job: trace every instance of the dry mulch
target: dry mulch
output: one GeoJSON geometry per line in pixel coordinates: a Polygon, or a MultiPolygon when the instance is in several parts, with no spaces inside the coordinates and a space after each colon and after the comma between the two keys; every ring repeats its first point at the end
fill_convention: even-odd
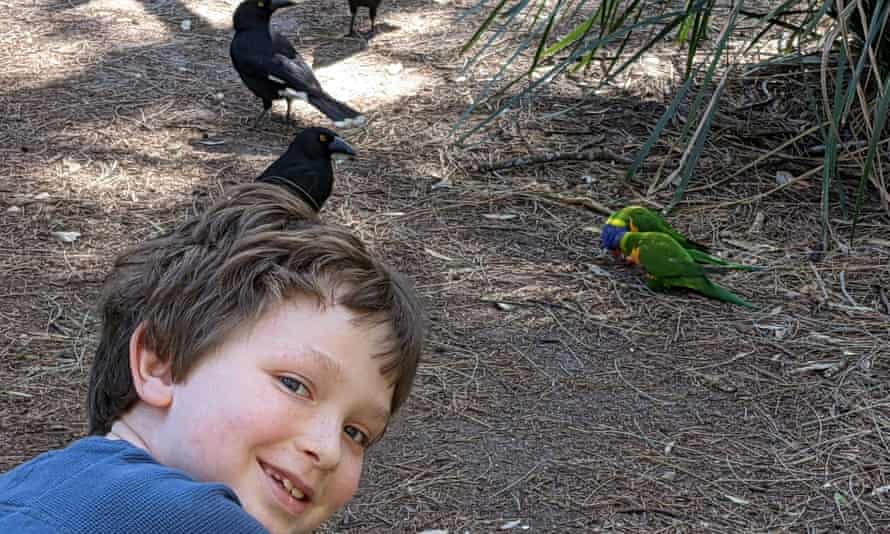
{"type": "MultiPolygon", "coordinates": [[[[466,77],[456,52],[480,19],[455,20],[471,3],[387,0],[381,12],[382,32],[368,45],[342,38],[350,20],[344,1],[320,0],[281,12],[274,21],[315,65],[327,90],[362,109],[371,120],[364,130],[343,132],[362,154],[341,167],[325,217],[349,226],[413,275],[429,309],[432,334],[413,396],[369,461],[358,497],[327,526],[337,532],[491,531],[596,532],[876,531],[890,528],[890,360],[890,217],[872,194],[854,248],[845,245],[851,224],[836,210],[829,252],[819,253],[819,175],[776,187],[777,172],[798,176],[818,163],[801,143],[732,177],[749,162],[802,130],[807,118],[783,97],[761,103],[764,78],[781,93],[781,78],[765,73],[730,84],[724,119],[717,124],[686,200],[670,218],[678,227],[727,257],[768,267],[763,273],[726,273],[718,282],[758,305],[754,312],[683,293],[657,294],[646,289],[640,274],[599,251],[597,230],[607,211],[630,202],[668,203],[673,187],[644,195],[659,180],[656,158],[630,183],[623,173],[665,106],[661,80],[639,74],[563,114],[586,90],[564,80],[499,119],[463,147],[448,143],[451,126],[499,65],[496,54],[466,77]],[[548,163],[517,160],[557,153],[548,163]]],[[[83,435],[86,375],[98,327],[93,303],[114,254],[133,242],[170,227],[231,185],[249,181],[284,149],[296,128],[325,122],[313,109],[301,108],[289,124],[278,118],[250,128],[259,107],[228,63],[229,1],[1,1],[8,23],[1,32],[0,157],[0,470],[83,435]],[[81,233],[74,243],[61,242],[57,231],[81,233]]],[[[843,182],[851,194],[856,176],[843,182]]]]}

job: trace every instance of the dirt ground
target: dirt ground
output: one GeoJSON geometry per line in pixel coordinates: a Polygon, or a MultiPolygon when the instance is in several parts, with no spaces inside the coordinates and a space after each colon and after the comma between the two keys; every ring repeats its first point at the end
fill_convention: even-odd
{"type": "MultiPolygon", "coordinates": [[[[845,247],[850,225],[836,208],[830,252],[819,254],[819,173],[775,191],[777,172],[798,176],[820,163],[799,144],[757,166],[744,166],[809,124],[781,98],[765,99],[760,89],[782,93],[782,78],[750,78],[734,82],[686,200],[670,217],[675,225],[730,259],[767,266],[766,272],[722,274],[718,282],[757,304],[754,312],[685,293],[651,293],[639,271],[616,262],[597,247],[604,211],[633,202],[666,205],[673,187],[644,195],[659,167],[655,157],[631,183],[623,175],[666,104],[657,74],[644,74],[569,109],[587,89],[563,80],[499,119],[463,148],[449,144],[449,130],[497,67],[491,59],[466,76],[456,52],[481,19],[478,14],[459,21],[471,1],[384,0],[380,35],[368,45],[342,37],[350,21],[345,0],[302,1],[275,16],[275,24],[297,44],[329,91],[367,114],[367,128],[342,133],[361,153],[341,166],[325,218],[347,225],[413,276],[429,310],[431,335],[414,394],[379,447],[372,451],[357,498],[325,528],[331,532],[697,532],[870,532],[890,530],[890,216],[870,194],[855,248],[845,247]],[[594,160],[511,166],[498,163],[515,157],[604,148],[594,160]]],[[[0,272],[0,471],[85,434],[85,380],[98,326],[94,303],[113,256],[133,242],[169,228],[230,186],[250,181],[284,150],[298,127],[328,123],[313,109],[301,106],[289,123],[277,106],[274,120],[250,127],[261,106],[240,82],[228,59],[233,3],[221,0],[0,0],[0,272]],[[80,232],[73,243],[58,232],[80,232]]]]}

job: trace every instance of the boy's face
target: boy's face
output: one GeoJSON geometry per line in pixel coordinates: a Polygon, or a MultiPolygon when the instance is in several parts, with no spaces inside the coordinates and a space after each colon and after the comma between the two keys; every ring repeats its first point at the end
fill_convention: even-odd
{"type": "Polygon", "coordinates": [[[394,390],[380,373],[380,360],[371,357],[380,351],[389,331],[386,325],[368,326],[354,323],[355,314],[337,305],[321,310],[312,298],[299,296],[269,310],[252,328],[235,332],[228,341],[199,363],[184,382],[173,385],[173,399],[166,418],[152,438],[152,452],[161,463],[182,469],[199,480],[225,483],[235,491],[245,509],[274,534],[312,531],[351,499],[358,485],[367,442],[377,439],[385,429],[394,390]]]}

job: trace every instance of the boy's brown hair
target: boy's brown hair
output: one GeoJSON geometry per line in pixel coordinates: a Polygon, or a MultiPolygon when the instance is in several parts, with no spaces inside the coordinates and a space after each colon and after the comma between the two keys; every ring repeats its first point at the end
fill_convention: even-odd
{"type": "Polygon", "coordinates": [[[226,335],[245,323],[257,320],[270,305],[299,293],[315,296],[321,305],[343,305],[359,315],[361,321],[390,324],[392,338],[381,354],[381,372],[395,384],[391,412],[398,410],[410,392],[423,342],[424,329],[422,311],[414,291],[406,280],[367,250],[360,240],[343,228],[319,222],[314,211],[302,201],[278,186],[256,183],[232,189],[227,196],[167,234],[142,243],[119,256],[104,285],[100,306],[103,325],[100,341],[91,369],[88,393],[89,434],[106,434],[112,424],[137,401],[129,363],[129,339],[139,324],[146,323],[146,342],[164,361],[172,361],[172,380],[181,381],[202,357],[226,340],[226,335]]]}

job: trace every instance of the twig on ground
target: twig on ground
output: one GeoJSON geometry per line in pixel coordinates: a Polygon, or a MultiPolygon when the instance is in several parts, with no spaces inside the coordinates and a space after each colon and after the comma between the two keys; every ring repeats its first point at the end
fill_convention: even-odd
{"type": "Polygon", "coordinates": [[[622,382],[642,396],[660,405],[668,405],[677,404],[673,401],[664,401],[650,395],[641,390],[626,380],[621,373],[618,364],[615,360],[614,365],[617,375],[622,382]]]}
{"type": "Polygon", "coordinates": [[[480,172],[488,172],[498,170],[509,169],[543,163],[547,163],[557,161],[607,161],[625,164],[630,164],[631,160],[622,156],[617,155],[607,150],[600,149],[596,150],[577,152],[554,152],[497,160],[493,162],[479,164],[476,169],[480,172]]]}
{"type": "Polygon", "coordinates": [[[547,462],[547,460],[541,460],[536,464],[526,473],[520,477],[503,488],[494,493],[491,497],[496,497],[508,491],[529,478],[541,465],[547,462]]]}
{"type": "Polygon", "coordinates": [[[848,292],[846,287],[845,276],[845,271],[842,270],[839,274],[840,283],[840,287],[843,294],[852,306],[859,307],[858,303],[856,302],[848,292]]]}

